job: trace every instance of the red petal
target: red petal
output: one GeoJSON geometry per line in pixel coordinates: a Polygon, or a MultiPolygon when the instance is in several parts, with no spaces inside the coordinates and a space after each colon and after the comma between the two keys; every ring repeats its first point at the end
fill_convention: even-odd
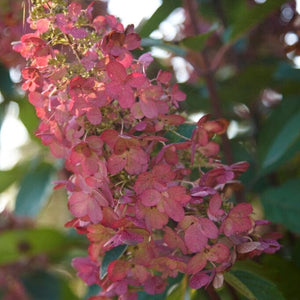
{"type": "Polygon", "coordinates": [[[199,252],[207,245],[208,239],[201,231],[201,225],[197,223],[192,225],[186,230],[184,238],[186,246],[192,253],[195,252],[199,252]]]}
{"type": "Polygon", "coordinates": [[[179,203],[175,201],[171,198],[165,198],[164,196],[164,200],[163,203],[164,209],[168,216],[174,220],[175,221],[180,222],[184,217],[184,211],[183,207],[179,203]]]}
{"type": "Polygon", "coordinates": [[[146,189],[140,196],[140,198],[142,202],[145,206],[153,206],[157,204],[161,199],[161,194],[157,191],[153,189],[146,189]]]}
{"type": "Polygon", "coordinates": [[[202,233],[203,234],[207,237],[213,239],[217,238],[219,233],[219,230],[215,224],[210,220],[206,218],[200,218],[199,221],[200,227],[199,227],[202,233]]]}
{"type": "Polygon", "coordinates": [[[123,155],[118,155],[112,154],[109,158],[107,162],[107,168],[109,173],[113,175],[114,175],[120,172],[125,166],[127,162],[127,157],[126,153],[123,155]]]}
{"type": "Polygon", "coordinates": [[[102,116],[100,110],[97,108],[92,107],[87,109],[87,113],[86,114],[87,118],[91,124],[96,125],[100,124],[102,119],[102,116]]]}
{"type": "Polygon", "coordinates": [[[206,265],[207,264],[207,260],[206,255],[202,252],[200,253],[198,253],[191,258],[187,265],[187,273],[190,274],[195,274],[202,270],[206,265]]]}
{"type": "Polygon", "coordinates": [[[198,289],[202,288],[202,287],[207,285],[210,281],[211,280],[210,276],[207,275],[202,273],[197,273],[190,278],[189,282],[189,286],[194,289],[198,289]]]}
{"type": "Polygon", "coordinates": [[[224,262],[229,259],[230,255],[230,251],[228,247],[225,245],[221,243],[217,243],[210,248],[208,253],[206,253],[206,256],[208,260],[218,263],[220,263],[224,262]]]}
{"type": "Polygon", "coordinates": [[[111,61],[107,64],[106,68],[108,75],[113,81],[117,81],[121,82],[125,80],[127,76],[127,73],[125,67],[121,64],[115,61],[111,61]]]}

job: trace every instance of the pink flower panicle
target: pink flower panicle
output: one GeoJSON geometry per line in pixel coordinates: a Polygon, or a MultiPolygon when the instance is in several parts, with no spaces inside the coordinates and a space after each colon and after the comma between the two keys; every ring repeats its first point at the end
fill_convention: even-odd
{"type": "Polygon", "coordinates": [[[120,299],[136,299],[138,290],[142,289],[151,294],[162,293],[166,287],[166,279],[182,273],[189,277],[190,287],[198,289],[212,283],[217,287],[222,284],[223,275],[239,258],[250,257],[266,252],[271,254],[280,248],[276,239],[260,237],[255,228],[260,225],[253,220],[251,205],[246,203],[235,205],[227,200],[224,189],[231,184],[248,168],[248,163],[243,162],[227,166],[218,161],[219,146],[215,141],[216,136],[225,132],[229,122],[223,119],[211,121],[208,115],[199,120],[190,138],[186,137],[184,142],[173,143],[164,136],[167,131],[176,132],[178,126],[186,121],[177,111],[179,102],[184,101],[185,96],[176,85],[170,85],[171,73],[160,71],[156,78],[149,79],[146,70],[152,60],[150,53],[144,54],[138,59],[134,58],[131,51],[140,47],[140,38],[134,31],[131,25],[126,28],[112,15],[92,17],[92,5],[84,10],[78,2],[65,5],[65,1],[49,1],[36,1],[32,9],[30,23],[33,33],[24,35],[14,49],[27,59],[28,65],[22,72],[24,80],[23,89],[28,91],[29,101],[34,105],[41,122],[36,133],[49,148],[54,156],[65,160],[65,167],[73,174],[63,184],[69,193],[68,207],[75,218],[66,225],[76,228],[79,233],[86,234],[90,242],[88,258],[74,258],[73,265],[81,278],[88,284],[98,284],[103,289],[95,299],[109,299],[116,296],[120,299]],[[126,251],[120,258],[111,262],[104,277],[99,276],[104,253],[119,245],[127,245],[126,251]],[[198,179],[191,180],[191,169],[198,173],[198,179]]]}

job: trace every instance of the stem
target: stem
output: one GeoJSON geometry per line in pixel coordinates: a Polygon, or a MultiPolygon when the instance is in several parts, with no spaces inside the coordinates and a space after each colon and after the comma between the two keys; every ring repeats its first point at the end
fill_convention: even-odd
{"type": "Polygon", "coordinates": [[[221,300],[220,296],[218,295],[216,291],[212,285],[211,283],[207,288],[206,290],[209,297],[209,300],[221,300]]]}
{"type": "MultiPolygon", "coordinates": [[[[212,108],[214,115],[218,118],[222,118],[223,114],[220,103],[221,103],[217,91],[215,84],[214,77],[214,71],[210,66],[209,62],[205,55],[204,51],[200,52],[202,53],[198,53],[198,56],[195,62],[199,65],[194,65],[197,75],[203,77],[205,81],[209,94],[211,101],[212,108]]],[[[194,35],[200,34],[197,24],[197,10],[198,12],[197,3],[193,0],[186,0],[185,2],[190,19],[193,30],[194,35]]],[[[222,134],[222,140],[223,148],[225,159],[228,164],[233,164],[233,157],[231,147],[227,136],[222,134]]],[[[226,52],[227,48],[225,48],[221,53],[221,54],[226,52]]],[[[217,65],[218,65],[221,57],[217,61],[217,65]]]]}
{"type": "Polygon", "coordinates": [[[191,139],[182,135],[179,133],[173,130],[170,130],[170,132],[176,135],[185,140],[190,141],[191,141],[191,139]]]}
{"type": "MultiPolygon", "coordinates": [[[[218,94],[216,86],[215,81],[214,75],[224,56],[231,46],[231,44],[225,44],[219,51],[213,59],[211,65],[207,58],[204,51],[197,53],[193,53],[196,57],[190,61],[194,68],[197,75],[205,80],[211,102],[212,110],[214,114],[217,118],[223,118],[223,114],[221,106],[221,101],[218,94]]],[[[193,30],[193,34],[197,35],[201,33],[198,27],[197,17],[198,9],[197,2],[194,0],[185,0],[185,5],[191,22],[191,26],[193,30]]],[[[221,136],[222,142],[222,147],[224,155],[225,160],[228,165],[233,164],[234,160],[232,150],[229,139],[226,134],[221,136]]],[[[244,202],[244,193],[240,192],[236,192],[235,196],[237,203],[244,202]]],[[[220,4],[217,0],[215,0],[215,3],[220,4]]]]}
{"type": "Polygon", "coordinates": [[[75,48],[73,46],[72,40],[71,42],[69,35],[68,37],[68,34],[64,34],[64,35],[67,40],[69,45],[72,50],[72,51],[80,64],[81,62],[81,60],[79,54],[75,48]]]}

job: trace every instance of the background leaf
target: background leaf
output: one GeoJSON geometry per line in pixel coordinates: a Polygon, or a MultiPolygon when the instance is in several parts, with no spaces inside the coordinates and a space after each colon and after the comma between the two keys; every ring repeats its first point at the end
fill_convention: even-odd
{"type": "Polygon", "coordinates": [[[42,254],[46,254],[51,256],[54,258],[63,256],[69,245],[74,244],[75,240],[68,238],[64,234],[59,231],[53,229],[43,228],[37,228],[35,229],[19,229],[2,232],[0,236],[0,265],[3,265],[17,261],[20,259],[30,258],[37,255],[42,254]]]}
{"type": "Polygon", "coordinates": [[[55,173],[55,167],[45,162],[41,162],[31,168],[25,175],[20,185],[20,189],[18,193],[16,201],[15,211],[16,215],[34,217],[39,213],[41,209],[48,199],[48,196],[51,190],[51,182],[55,173]]]}
{"type": "Polygon", "coordinates": [[[15,182],[20,180],[22,178],[28,167],[28,163],[22,163],[24,164],[19,164],[11,169],[3,171],[0,171],[0,193],[2,192],[15,182]]]}
{"type": "Polygon", "coordinates": [[[274,0],[270,1],[266,1],[260,4],[256,4],[252,7],[244,10],[239,14],[237,18],[232,25],[231,32],[229,36],[229,41],[232,42],[236,40],[263,20],[274,10],[279,8],[283,4],[287,2],[284,0],[274,0]]]}
{"type": "Polygon", "coordinates": [[[224,277],[226,282],[231,286],[238,292],[245,297],[250,300],[257,300],[257,299],[252,292],[247,286],[247,285],[242,282],[236,275],[231,272],[227,272],[229,273],[224,273],[224,277]]]}
{"type": "Polygon", "coordinates": [[[289,229],[294,232],[300,233],[300,204],[299,200],[300,190],[300,178],[296,178],[288,181],[282,185],[278,187],[269,188],[262,194],[261,199],[264,207],[266,218],[274,222],[283,224],[285,226],[289,229]]]}
{"type": "Polygon", "coordinates": [[[299,122],[300,113],[299,98],[294,96],[290,96],[284,98],[278,106],[273,110],[264,123],[258,134],[258,149],[257,149],[260,167],[259,174],[263,175],[270,172],[279,166],[291,159],[300,149],[300,127],[299,122]]]}
{"type": "MultiPolygon", "coordinates": [[[[248,271],[244,270],[233,270],[228,273],[234,276],[248,288],[255,297],[254,299],[261,300],[283,300],[285,299],[274,283],[258,275],[248,271]]],[[[250,299],[252,298],[247,298],[250,299]]]]}
{"type": "Polygon", "coordinates": [[[32,300],[79,300],[79,298],[73,293],[68,284],[67,281],[56,274],[56,277],[54,274],[48,273],[44,271],[37,271],[27,275],[22,278],[22,280],[26,288],[26,290],[31,297],[32,300]]]}
{"type": "Polygon", "coordinates": [[[164,0],[162,4],[147,21],[143,24],[141,28],[137,28],[139,33],[142,37],[148,36],[156,29],[157,29],[159,25],[164,19],[168,17],[168,16],[173,10],[181,5],[181,0],[164,0]]]}

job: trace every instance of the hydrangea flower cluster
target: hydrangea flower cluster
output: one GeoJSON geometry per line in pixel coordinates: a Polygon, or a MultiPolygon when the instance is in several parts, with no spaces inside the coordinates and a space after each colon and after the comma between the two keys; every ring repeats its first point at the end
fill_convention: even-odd
{"type": "Polygon", "coordinates": [[[66,225],[76,228],[79,233],[87,235],[90,242],[88,256],[75,258],[73,264],[79,275],[88,285],[97,284],[102,288],[100,294],[90,299],[137,299],[137,291],[143,290],[150,294],[162,293],[167,285],[167,279],[182,273],[188,277],[190,287],[196,289],[212,284],[219,288],[223,282],[223,275],[238,259],[277,251],[280,247],[274,235],[260,236],[256,228],[269,222],[255,221],[252,216],[253,208],[249,203],[232,204],[224,190],[231,184],[249,167],[245,161],[226,166],[219,161],[219,147],[215,140],[217,136],[226,132],[227,121],[223,119],[211,121],[208,115],[201,118],[195,126],[191,137],[184,137],[182,142],[175,143],[167,139],[166,133],[172,132],[176,134],[178,126],[186,121],[178,112],[179,103],[185,100],[185,94],[179,90],[178,85],[171,85],[171,73],[161,70],[155,78],[149,79],[146,70],[153,59],[148,52],[137,59],[133,57],[132,50],[139,48],[141,39],[130,24],[126,29],[113,15],[92,16],[92,4],[84,10],[79,3],[66,4],[63,0],[34,0],[29,22],[34,33],[25,34],[14,49],[27,59],[28,65],[22,71],[24,81],[23,86],[41,121],[37,134],[55,157],[64,159],[66,169],[71,172],[70,178],[57,186],[65,186],[69,194],[68,207],[74,218],[66,225]],[[101,265],[106,252],[120,245],[126,245],[121,256],[109,263],[106,274],[101,273],[101,265]]]}

